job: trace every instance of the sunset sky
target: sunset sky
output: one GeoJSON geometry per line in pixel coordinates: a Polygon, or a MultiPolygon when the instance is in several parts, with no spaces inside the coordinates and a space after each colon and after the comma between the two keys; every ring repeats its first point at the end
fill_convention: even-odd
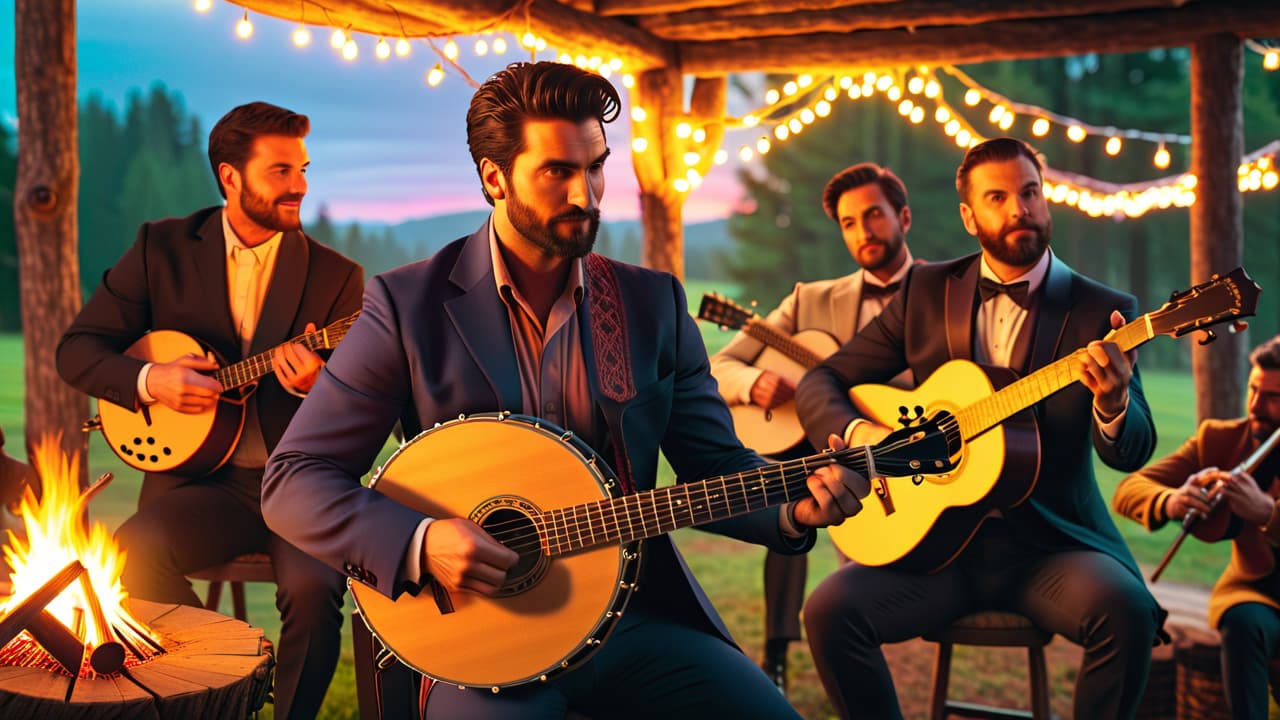
{"type": "MultiPolygon", "coordinates": [[[[311,116],[312,130],[307,143],[312,162],[303,216],[310,217],[323,202],[335,219],[393,222],[442,213],[486,208],[465,142],[465,111],[473,89],[454,73],[437,88],[427,87],[424,76],[438,58],[427,45],[415,41],[410,57],[379,61],[373,52],[377,38],[357,36],[360,53],[354,62],[345,61],[328,45],[329,30],[313,26],[311,46],[299,50],[290,40],[296,25],[250,13],[255,30],[249,40],[238,39],[234,29],[243,12],[238,6],[215,0],[211,12],[196,13],[191,0],[80,0],[77,5],[79,97],[97,93],[121,111],[129,91],[147,91],[156,81],[181,94],[188,110],[199,117],[206,132],[231,106],[263,99],[311,116]]],[[[606,219],[631,219],[639,216],[636,184],[630,162],[628,122],[625,115],[606,129],[613,154],[609,161],[603,211],[606,219]]],[[[740,194],[731,166],[716,167],[685,205],[686,222],[725,217],[740,194]]],[[[459,38],[461,65],[478,81],[509,62],[529,57],[512,47],[503,57],[474,55],[472,38],[459,38]]],[[[0,54],[0,117],[12,129],[17,123],[12,51],[0,54]]],[[[14,0],[0,0],[0,47],[14,48],[14,0]]],[[[538,59],[552,59],[549,50],[538,59]]]]}

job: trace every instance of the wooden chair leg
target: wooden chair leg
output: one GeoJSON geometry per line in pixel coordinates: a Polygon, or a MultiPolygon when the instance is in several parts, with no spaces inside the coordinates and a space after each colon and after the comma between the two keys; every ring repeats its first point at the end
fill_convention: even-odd
{"type": "Polygon", "coordinates": [[[209,581],[209,587],[206,598],[205,605],[205,609],[216,612],[221,599],[222,581],[209,581]]]}
{"type": "Polygon", "coordinates": [[[1029,673],[1032,704],[1032,717],[1036,720],[1050,720],[1051,716],[1050,711],[1049,687],[1045,655],[1043,647],[1028,647],[1029,673]]]}
{"type": "Polygon", "coordinates": [[[937,650],[933,678],[933,686],[931,699],[930,720],[945,720],[947,713],[946,709],[952,649],[951,643],[939,642],[937,650]]]}
{"type": "Polygon", "coordinates": [[[244,583],[239,581],[233,581],[230,583],[234,612],[234,617],[240,621],[247,622],[247,612],[244,583]]]}

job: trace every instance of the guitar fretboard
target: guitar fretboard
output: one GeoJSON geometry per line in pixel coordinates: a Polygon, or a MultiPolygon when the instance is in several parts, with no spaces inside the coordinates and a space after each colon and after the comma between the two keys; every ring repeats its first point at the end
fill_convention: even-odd
{"type": "Polygon", "coordinates": [[[611,543],[626,543],[679,529],[754,512],[808,496],[806,477],[820,467],[840,462],[865,475],[867,447],[857,447],[761,467],[753,470],[694,483],[686,483],[549,511],[535,518],[545,553],[553,556],[611,543]]]}
{"type": "Polygon", "coordinates": [[[761,319],[753,318],[744,325],[743,329],[746,334],[775,349],[787,357],[808,369],[815,367],[824,359],[783,334],[761,319]]]}
{"type": "MultiPolygon", "coordinates": [[[[1023,410],[1077,381],[1073,364],[1086,350],[1081,348],[1018,380],[956,413],[963,437],[967,441],[1023,410]]],[[[1141,345],[1154,337],[1149,325],[1148,314],[1115,330],[1111,338],[1124,353],[1141,345]]]]}
{"type": "MultiPolygon", "coordinates": [[[[224,391],[240,387],[249,384],[273,371],[272,357],[276,349],[281,345],[219,369],[211,376],[220,383],[224,391]]],[[[346,334],[354,320],[355,314],[321,329],[297,337],[285,344],[300,344],[312,351],[334,347],[346,334]]]]}

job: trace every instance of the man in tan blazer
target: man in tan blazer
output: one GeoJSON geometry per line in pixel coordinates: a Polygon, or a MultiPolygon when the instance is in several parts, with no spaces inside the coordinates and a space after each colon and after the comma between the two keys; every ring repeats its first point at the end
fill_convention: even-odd
{"type": "MultiPolygon", "coordinates": [[[[764,320],[784,335],[792,336],[803,331],[818,331],[831,337],[830,351],[844,344],[884,308],[913,260],[904,238],[912,223],[906,188],[894,173],[873,163],[858,163],[839,172],[827,184],[822,199],[825,212],[839,225],[845,245],[860,269],[841,278],[799,283],[764,320]]],[[[805,555],[786,556],[770,551],[765,560],[765,657],[762,666],[784,693],[788,643],[801,640],[799,613],[803,603],[807,566],[805,555]]],[[[710,361],[721,394],[730,406],[752,405],[764,409],[776,409],[792,400],[797,381],[756,365],[765,349],[765,344],[741,331],[710,361]]],[[[815,452],[797,427],[796,446],[779,455],[779,459],[801,456],[815,452]]]]}
{"type": "Polygon", "coordinates": [[[1175,452],[1121,481],[1112,500],[1115,511],[1155,531],[1170,521],[1182,521],[1192,509],[1204,517],[1195,527],[1196,535],[1208,540],[1233,539],[1232,559],[1214,587],[1209,600],[1209,624],[1218,628],[1222,636],[1221,657],[1225,689],[1232,719],[1268,718],[1268,661],[1280,651],[1280,575],[1277,571],[1277,547],[1280,543],[1280,485],[1274,482],[1280,467],[1280,452],[1273,451],[1251,472],[1232,472],[1280,427],[1280,335],[1260,345],[1251,355],[1246,417],[1232,420],[1209,419],[1175,452]],[[1219,494],[1218,509],[1210,514],[1211,503],[1219,494]]]}

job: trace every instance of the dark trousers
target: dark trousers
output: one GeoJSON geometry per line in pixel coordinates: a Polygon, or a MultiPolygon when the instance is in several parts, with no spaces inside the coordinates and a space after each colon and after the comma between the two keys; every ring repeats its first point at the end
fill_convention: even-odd
{"type": "Polygon", "coordinates": [[[1221,660],[1224,685],[1231,717],[1236,720],[1266,719],[1268,715],[1269,662],[1280,650],[1280,611],[1262,603],[1248,602],[1233,606],[1224,613],[1219,623],[1221,638],[1221,660]]]}
{"type": "Polygon", "coordinates": [[[1040,627],[1063,636],[1085,649],[1075,689],[1073,717],[1090,720],[1132,717],[1145,689],[1151,647],[1163,614],[1141,579],[1112,557],[1095,551],[1064,549],[1050,551],[1010,534],[1004,521],[989,522],[954,562],[935,574],[911,573],[895,569],[847,565],[831,575],[813,592],[805,608],[805,624],[815,664],[833,704],[842,717],[902,718],[901,712],[881,644],[904,641],[941,628],[967,613],[989,609],[1013,611],[1027,616],[1040,627]]]}
{"type": "Polygon", "coordinates": [[[148,477],[143,486],[138,511],[121,525],[115,536],[127,554],[123,583],[130,595],[150,601],[202,605],[185,575],[250,552],[264,552],[271,556],[277,582],[276,605],[282,617],[275,681],[275,716],[279,718],[313,718],[318,714],[339,656],[345,577],[271,533],[264,524],[259,503],[261,471],[227,467],[206,478],[184,481],[162,477],[148,477]]]}
{"type": "Polygon", "coordinates": [[[599,651],[581,666],[543,685],[527,686],[494,694],[476,689],[461,691],[451,685],[437,683],[428,695],[426,720],[562,720],[571,709],[594,718],[650,720],[654,718],[724,718],[770,720],[800,719],[798,715],[750,658],[718,637],[676,622],[656,618],[646,610],[628,611],[599,651]]]}
{"type": "Polygon", "coordinates": [[[766,644],[770,641],[797,641],[801,639],[800,612],[803,606],[805,588],[807,577],[807,554],[785,555],[769,550],[766,555],[764,566],[764,594],[765,638],[766,644]]]}

